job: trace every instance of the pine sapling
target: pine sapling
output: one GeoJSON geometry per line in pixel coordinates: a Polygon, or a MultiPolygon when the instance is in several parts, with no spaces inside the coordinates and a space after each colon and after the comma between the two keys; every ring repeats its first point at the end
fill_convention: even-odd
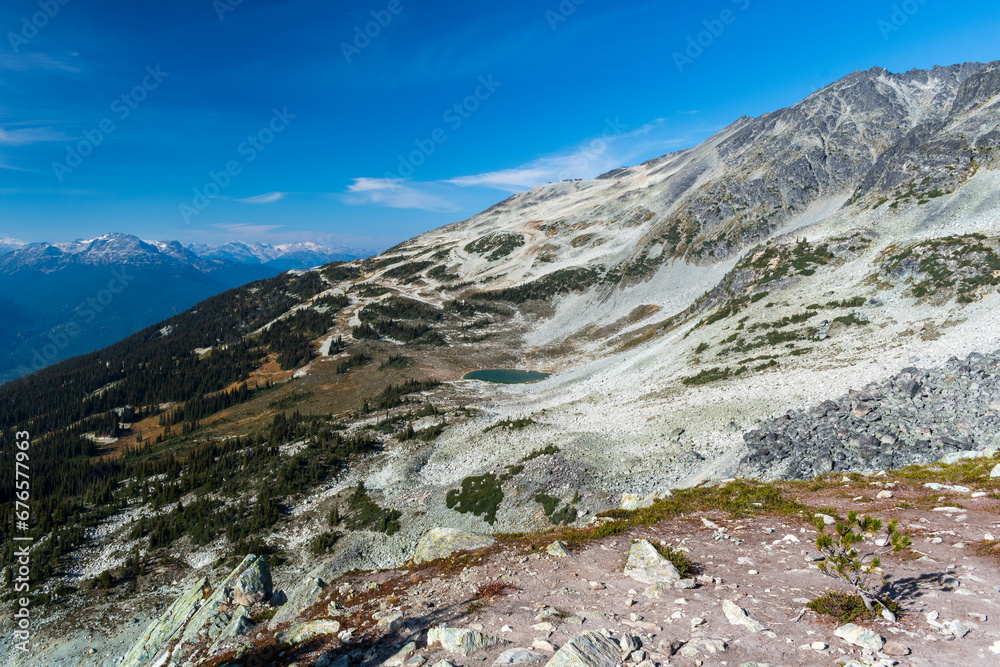
{"type": "Polygon", "coordinates": [[[846,522],[839,522],[834,525],[832,535],[825,532],[828,527],[821,517],[816,519],[816,526],[819,533],[816,543],[817,548],[827,560],[819,563],[819,569],[826,575],[843,581],[855,589],[870,612],[874,612],[876,602],[892,615],[889,605],[890,601],[882,592],[888,575],[881,572],[881,556],[891,552],[896,553],[910,546],[910,538],[899,532],[898,521],[892,520],[885,528],[884,538],[882,545],[866,553],[861,553],[855,546],[863,545],[866,535],[878,535],[884,529],[881,519],[869,516],[859,518],[856,512],[850,511],[846,522]]]}

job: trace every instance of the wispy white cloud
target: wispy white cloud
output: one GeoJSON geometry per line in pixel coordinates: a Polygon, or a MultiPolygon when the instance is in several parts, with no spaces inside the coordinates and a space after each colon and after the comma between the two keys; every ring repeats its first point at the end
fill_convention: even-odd
{"type": "Polygon", "coordinates": [[[17,54],[0,52],[0,71],[22,72],[36,70],[80,72],[80,67],[74,62],[79,54],[71,53],[69,59],[36,52],[26,52],[17,54]]]}
{"type": "Polygon", "coordinates": [[[225,230],[231,233],[238,234],[242,236],[254,236],[267,234],[283,227],[283,225],[259,225],[244,223],[220,223],[220,224],[211,225],[216,228],[225,230]]]}
{"type": "Polygon", "coordinates": [[[271,192],[251,197],[240,199],[238,201],[251,204],[270,204],[284,199],[288,193],[282,192],[271,192]]]}
{"type": "Polygon", "coordinates": [[[38,127],[18,129],[5,129],[0,126],[0,146],[17,146],[40,142],[65,141],[67,138],[65,134],[47,127],[38,127]]]}
{"type": "Polygon", "coordinates": [[[555,181],[579,178],[592,178],[606,171],[628,164],[632,164],[637,159],[646,159],[657,156],[672,145],[684,143],[684,139],[656,137],[654,131],[661,127],[665,119],[659,118],[631,131],[616,118],[607,120],[604,131],[599,135],[568,150],[542,157],[515,168],[458,177],[445,180],[449,184],[461,187],[484,187],[514,192],[555,181]]]}
{"type": "Polygon", "coordinates": [[[542,157],[517,167],[460,176],[435,182],[424,182],[390,178],[356,178],[343,196],[343,202],[354,205],[376,205],[394,208],[418,209],[436,212],[452,212],[462,209],[453,202],[462,201],[461,189],[478,188],[518,192],[551,182],[579,178],[588,179],[613,169],[653,158],[691,143],[690,138],[664,136],[665,119],[658,118],[635,129],[630,129],[617,118],[607,120],[603,132],[569,149],[542,157]]]}
{"type": "Polygon", "coordinates": [[[351,205],[379,205],[392,208],[409,209],[416,209],[435,212],[453,212],[460,209],[454,203],[434,192],[435,184],[423,183],[414,184],[404,179],[378,178],[361,178],[354,178],[354,180],[343,197],[344,202],[351,205]]]}

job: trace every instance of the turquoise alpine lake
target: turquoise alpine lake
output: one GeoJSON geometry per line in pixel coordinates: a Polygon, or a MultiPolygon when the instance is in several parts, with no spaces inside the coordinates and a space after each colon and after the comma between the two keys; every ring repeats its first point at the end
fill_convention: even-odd
{"type": "Polygon", "coordinates": [[[514,384],[536,382],[548,378],[551,374],[532,371],[505,369],[485,369],[471,372],[466,374],[462,379],[473,380],[477,380],[494,383],[505,384],[514,384]]]}

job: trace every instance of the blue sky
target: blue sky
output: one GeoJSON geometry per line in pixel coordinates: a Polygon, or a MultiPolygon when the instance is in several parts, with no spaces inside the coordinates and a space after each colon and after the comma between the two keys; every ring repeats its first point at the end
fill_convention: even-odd
{"type": "Polygon", "coordinates": [[[519,190],[562,178],[584,178],[696,144],[744,114],[752,117],[788,105],[854,70],[883,66],[894,71],[1000,58],[1000,6],[995,2],[923,0],[813,3],[726,0],[698,3],[574,0],[483,2],[264,0],[149,0],[132,4],[102,0],[7,0],[0,9],[0,237],[60,241],[118,231],[187,242],[313,241],[379,249],[440,225],[466,218],[519,190]]]}

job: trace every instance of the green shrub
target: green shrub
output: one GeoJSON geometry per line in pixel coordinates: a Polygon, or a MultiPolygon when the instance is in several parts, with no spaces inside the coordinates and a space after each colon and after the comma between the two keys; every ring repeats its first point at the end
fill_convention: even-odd
{"type": "Polygon", "coordinates": [[[892,520],[885,528],[885,545],[862,554],[855,546],[864,545],[866,534],[879,534],[883,527],[881,520],[870,516],[859,518],[856,512],[850,511],[846,522],[838,522],[832,527],[833,535],[825,533],[828,527],[822,518],[816,518],[816,526],[819,533],[815,546],[827,559],[819,564],[819,569],[825,574],[842,581],[854,588],[868,611],[874,611],[874,602],[890,610],[890,601],[882,592],[887,575],[881,573],[881,556],[890,552],[898,552],[910,546],[910,539],[898,531],[898,521],[892,520]]]}
{"type": "Polygon", "coordinates": [[[345,525],[352,530],[371,530],[384,533],[390,537],[401,529],[399,520],[402,516],[401,511],[384,509],[372,500],[365,489],[363,484],[359,484],[351,496],[348,503],[351,514],[345,521],[345,525]]]}
{"type": "Polygon", "coordinates": [[[463,480],[461,489],[454,489],[449,491],[446,496],[446,507],[461,513],[472,513],[483,518],[486,522],[492,525],[496,520],[496,513],[504,497],[501,481],[491,472],[480,476],[469,476],[463,480]]]}
{"type": "Polygon", "coordinates": [[[686,552],[672,548],[662,543],[655,543],[654,546],[662,556],[673,564],[680,574],[682,578],[691,578],[700,573],[700,569],[690,558],[686,552]]]}

